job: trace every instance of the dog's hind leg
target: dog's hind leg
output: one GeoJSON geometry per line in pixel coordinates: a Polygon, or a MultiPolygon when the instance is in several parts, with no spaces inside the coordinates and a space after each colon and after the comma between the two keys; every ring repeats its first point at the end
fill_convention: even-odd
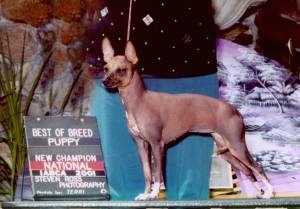
{"type": "Polygon", "coordinates": [[[221,157],[227,161],[233,166],[242,172],[253,184],[259,193],[258,196],[262,198],[269,198],[273,196],[273,188],[268,179],[262,168],[255,162],[248,150],[246,146],[246,143],[240,142],[241,138],[234,143],[229,143],[228,145],[228,140],[220,135],[214,132],[213,136],[216,141],[216,144],[219,150],[221,157]],[[264,183],[264,189],[259,185],[257,177],[264,183]]]}
{"type": "Polygon", "coordinates": [[[217,154],[220,155],[220,156],[234,167],[239,170],[253,182],[257,181],[257,180],[251,169],[250,169],[243,163],[241,161],[231,154],[230,150],[228,149],[224,143],[223,138],[222,136],[216,133],[212,133],[213,138],[215,139],[217,150],[217,154]]]}
{"type": "Polygon", "coordinates": [[[247,149],[246,148],[244,153],[243,155],[241,151],[237,151],[232,149],[230,151],[233,156],[241,161],[241,163],[242,163],[250,169],[251,169],[252,173],[256,176],[257,180],[260,180],[263,185],[260,184],[259,181],[254,181],[253,184],[256,189],[258,192],[258,197],[268,199],[274,196],[273,186],[271,185],[269,180],[264,171],[262,167],[258,165],[258,163],[254,161],[254,160],[247,149]],[[239,155],[236,154],[239,153],[239,155]]]}

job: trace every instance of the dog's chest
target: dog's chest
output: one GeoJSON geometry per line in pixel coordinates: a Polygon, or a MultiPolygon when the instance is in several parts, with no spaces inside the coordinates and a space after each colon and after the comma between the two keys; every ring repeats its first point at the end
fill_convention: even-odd
{"type": "Polygon", "coordinates": [[[141,131],[138,125],[136,120],[135,119],[132,114],[131,114],[126,111],[125,110],[125,114],[127,119],[128,124],[128,128],[132,135],[142,138],[143,138],[142,132],[141,131]]]}

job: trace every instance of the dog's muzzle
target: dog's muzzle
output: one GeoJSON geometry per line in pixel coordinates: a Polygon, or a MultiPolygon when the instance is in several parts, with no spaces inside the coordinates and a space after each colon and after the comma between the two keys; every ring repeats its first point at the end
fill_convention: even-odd
{"type": "Polygon", "coordinates": [[[102,82],[105,87],[106,88],[107,88],[111,89],[116,88],[120,85],[121,81],[120,80],[115,78],[115,76],[113,76],[112,74],[108,76],[103,78],[102,82]]]}

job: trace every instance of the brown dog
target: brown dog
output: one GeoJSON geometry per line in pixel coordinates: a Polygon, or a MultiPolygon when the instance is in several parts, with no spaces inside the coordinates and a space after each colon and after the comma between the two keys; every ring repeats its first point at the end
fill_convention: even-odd
{"type": "Polygon", "coordinates": [[[270,198],[273,194],[273,189],[262,169],[257,164],[252,158],[245,144],[245,134],[243,120],[238,111],[232,106],[226,103],[210,97],[194,94],[171,94],[154,92],[147,90],[135,67],[138,60],[134,46],[128,40],[125,51],[125,56],[122,55],[114,56],[114,51],[108,39],[104,38],[102,44],[105,64],[103,83],[106,88],[118,88],[123,103],[125,108],[128,125],[129,130],[136,142],[141,160],[145,178],[145,191],[137,196],[135,200],[144,200],[157,199],[161,185],[163,185],[162,170],[162,163],[165,150],[165,145],[188,132],[205,133],[210,133],[213,137],[218,148],[218,153],[233,166],[242,171],[254,184],[258,190],[259,197],[266,198],[270,198]],[[149,155],[150,150],[154,160],[154,164],[152,173],[150,163],[151,159],[149,155]],[[257,177],[260,179],[263,186],[259,185],[257,177]]]}

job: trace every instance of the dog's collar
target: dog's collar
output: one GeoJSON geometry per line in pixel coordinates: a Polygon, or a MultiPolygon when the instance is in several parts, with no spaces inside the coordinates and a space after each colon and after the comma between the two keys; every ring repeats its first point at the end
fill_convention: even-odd
{"type": "Polygon", "coordinates": [[[120,89],[124,89],[130,85],[133,79],[135,72],[135,71],[134,69],[131,75],[130,79],[126,84],[122,85],[119,86],[120,89]]]}

